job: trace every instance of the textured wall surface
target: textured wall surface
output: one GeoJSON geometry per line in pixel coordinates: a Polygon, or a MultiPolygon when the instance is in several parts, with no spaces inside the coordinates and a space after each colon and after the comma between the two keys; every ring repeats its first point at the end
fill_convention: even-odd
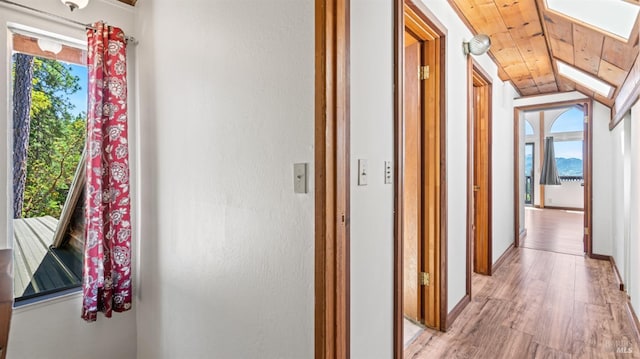
{"type": "Polygon", "coordinates": [[[293,163],[309,162],[309,177],[313,176],[314,94],[314,4],[312,0],[290,1],[193,1],[177,3],[169,0],[140,1],[136,30],[139,40],[140,191],[142,203],[140,214],[142,229],[140,272],[138,358],[308,358],[313,356],[314,220],[313,181],[308,194],[295,194],[293,187],[293,163]]]}

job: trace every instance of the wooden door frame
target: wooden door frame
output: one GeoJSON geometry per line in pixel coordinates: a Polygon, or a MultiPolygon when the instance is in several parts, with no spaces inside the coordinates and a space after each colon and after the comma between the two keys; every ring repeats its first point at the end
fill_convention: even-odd
{"type": "MultiPolygon", "coordinates": [[[[593,167],[593,99],[581,99],[542,104],[514,107],[514,243],[515,247],[520,247],[520,206],[523,205],[520,201],[520,158],[519,154],[520,138],[520,125],[521,113],[525,111],[541,111],[567,107],[574,105],[582,105],[587,117],[587,123],[585,127],[584,139],[585,147],[584,153],[586,158],[583,158],[584,178],[584,211],[586,227],[588,234],[585,234],[585,240],[587,249],[586,253],[588,257],[596,259],[609,259],[609,257],[593,253],[592,238],[593,229],[592,216],[592,203],[593,197],[592,193],[593,189],[592,182],[593,177],[592,173],[593,167]]],[[[540,131],[544,131],[543,127],[540,131]]]]}
{"type": "Polygon", "coordinates": [[[440,133],[440,192],[440,214],[439,218],[440,232],[438,240],[439,276],[435,282],[439,291],[439,304],[438,313],[440,321],[439,329],[443,331],[447,329],[447,229],[446,147],[445,65],[446,35],[446,29],[428,9],[418,0],[394,0],[394,135],[394,281],[393,336],[394,348],[394,358],[398,359],[402,358],[404,349],[403,336],[403,250],[401,213],[402,207],[402,177],[403,169],[402,142],[403,130],[402,121],[404,109],[403,83],[404,73],[403,65],[404,61],[405,5],[417,16],[413,18],[434,33],[439,39],[437,64],[431,72],[437,79],[437,89],[440,93],[439,99],[435,101],[438,108],[436,117],[439,121],[440,133]]]}
{"type": "Polygon", "coordinates": [[[492,274],[492,188],[492,82],[491,78],[485,70],[474,60],[472,56],[467,55],[467,110],[467,219],[467,246],[466,253],[467,257],[466,280],[466,300],[470,301],[472,297],[472,278],[474,263],[474,243],[473,220],[475,204],[473,187],[475,178],[474,173],[475,141],[474,135],[475,123],[474,108],[475,110],[474,88],[474,84],[478,82],[486,89],[485,97],[487,101],[488,111],[488,115],[487,124],[489,133],[488,150],[488,165],[489,169],[488,178],[488,196],[489,200],[488,207],[488,229],[489,233],[488,254],[489,271],[488,276],[492,274]]]}
{"type": "Polygon", "coordinates": [[[315,285],[314,350],[316,359],[348,359],[350,355],[350,185],[349,177],[350,147],[350,0],[315,0],[315,11],[315,154],[315,285]]]}

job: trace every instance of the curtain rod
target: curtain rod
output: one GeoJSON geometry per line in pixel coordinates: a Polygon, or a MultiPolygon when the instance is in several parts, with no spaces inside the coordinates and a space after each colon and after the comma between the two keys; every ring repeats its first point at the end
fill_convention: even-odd
{"type": "MultiPolygon", "coordinates": [[[[91,29],[94,30],[98,30],[90,25],[58,15],[38,9],[11,1],[7,0],[0,0],[0,3],[3,3],[35,12],[39,14],[58,19],[77,26],[80,26],[87,30],[91,29]]],[[[137,46],[138,42],[133,36],[125,36],[125,40],[130,43],[137,46]]]]}

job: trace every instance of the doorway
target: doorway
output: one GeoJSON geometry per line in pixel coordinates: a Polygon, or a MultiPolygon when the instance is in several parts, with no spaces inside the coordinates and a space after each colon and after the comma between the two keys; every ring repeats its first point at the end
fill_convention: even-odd
{"type": "Polygon", "coordinates": [[[492,86],[489,75],[469,56],[468,58],[470,70],[471,87],[470,91],[471,99],[469,106],[469,110],[471,114],[471,126],[468,130],[473,136],[469,145],[473,150],[472,159],[472,194],[469,199],[472,204],[471,222],[471,237],[473,260],[473,271],[480,274],[491,275],[492,271],[492,181],[491,177],[492,167],[492,154],[491,150],[492,122],[491,94],[492,86]]]}
{"type": "Polygon", "coordinates": [[[405,344],[404,327],[407,322],[440,330],[446,329],[446,272],[443,268],[446,249],[445,117],[443,112],[444,88],[444,58],[445,40],[442,28],[419,1],[396,1],[396,71],[395,156],[396,161],[395,210],[395,253],[394,344],[396,357],[400,358],[405,344]]]}
{"type": "MultiPolygon", "coordinates": [[[[515,164],[514,187],[516,246],[535,246],[539,249],[578,255],[585,254],[592,258],[601,257],[593,254],[591,233],[592,223],[592,125],[591,100],[583,99],[549,104],[518,107],[514,109],[514,136],[515,140],[514,153],[515,164]],[[533,205],[537,208],[525,207],[526,198],[525,157],[525,143],[536,139],[539,158],[543,159],[544,153],[543,143],[545,135],[553,135],[555,152],[556,164],[560,163],[557,156],[575,162],[580,161],[579,167],[570,166],[570,172],[563,168],[564,164],[558,166],[561,182],[561,186],[539,186],[533,205]],[[572,243],[544,243],[536,239],[536,235],[532,231],[534,222],[546,221],[542,227],[549,227],[550,223],[554,222],[552,229],[557,233],[563,224],[574,223],[572,228],[566,229],[563,233],[572,238],[572,243]],[[574,111],[574,124],[570,126],[557,122],[561,115],[574,111]],[[537,129],[535,135],[528,134],[523,127],[528,123],[537,129]],[[570,190],[574,187],[576,194],[564,197],[560,191],[570,190]],[[532,222],[531,229],[525,227],[526,217],[532,222]],[[527,233],[522,239],[520,233],[527,233]]],[[[534,171],[538,171],[540,166],[534,163],[534,171]]],[[[549,238],[544,233],[540,233],[540,238],[549,238]]]]}
{"type": "Polygon", "coordinates": [[[583,105],[571,105],[566,107],[525,111],[521,120],[525,128],[524,135],[524,176],[525,180],[524,197],[525,205],[524,228],[525,234],[521,242],[522,247],[581,256],[586,252],[586,245],[583,239],[584,205],[585,201],[584,188],[585,171],[584,150],[584,118],[583,105]],[[558,176],[557,181],[540,175],[543,167],[550,168],[555,167],[558,176]],[[536,171],[539,179],[545,179],[552,183],[544,184],[529,181],[536,171]],[[536,148],[539,156],[535,156],[533,148],[536,148]],[[553,157],[552,162],[546,152],[553,157]],[[552,140],[547,141],[550,136],[552,140]]]}

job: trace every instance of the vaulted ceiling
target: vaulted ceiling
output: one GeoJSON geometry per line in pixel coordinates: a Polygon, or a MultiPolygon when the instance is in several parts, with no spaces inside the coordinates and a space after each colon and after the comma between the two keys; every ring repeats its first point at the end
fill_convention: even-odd
{"type": "MultiPolygon", "coordinates": [[[[615,107],[616,99],[621,92],[625,96],[625,81],[638,81],[640,65],[638,63],[640,17],[636,18],[635,27],[632,31],[628,42],[598,30],[594,26],[557,13],[548,9],[546,0],[448,0],[474,34],[483,33],[491,36],[492,46],[489,54],[499,66],[499,75],[502,80],[512,82],[522,96],[577,90],[611,107],[615,107]],[[557,61],[561,61],[605,82],[614,87],[609,96],[603,96],[586,87],[558,74],[557,61]]],[[[640,0],[618,0],[636,4],[640,4],[640,0]]],[[[637,83],[632,83],[632,88],[636,90],[637,83]]],[[[604,12],[602,16],[611,16],[604,12]]]]}

